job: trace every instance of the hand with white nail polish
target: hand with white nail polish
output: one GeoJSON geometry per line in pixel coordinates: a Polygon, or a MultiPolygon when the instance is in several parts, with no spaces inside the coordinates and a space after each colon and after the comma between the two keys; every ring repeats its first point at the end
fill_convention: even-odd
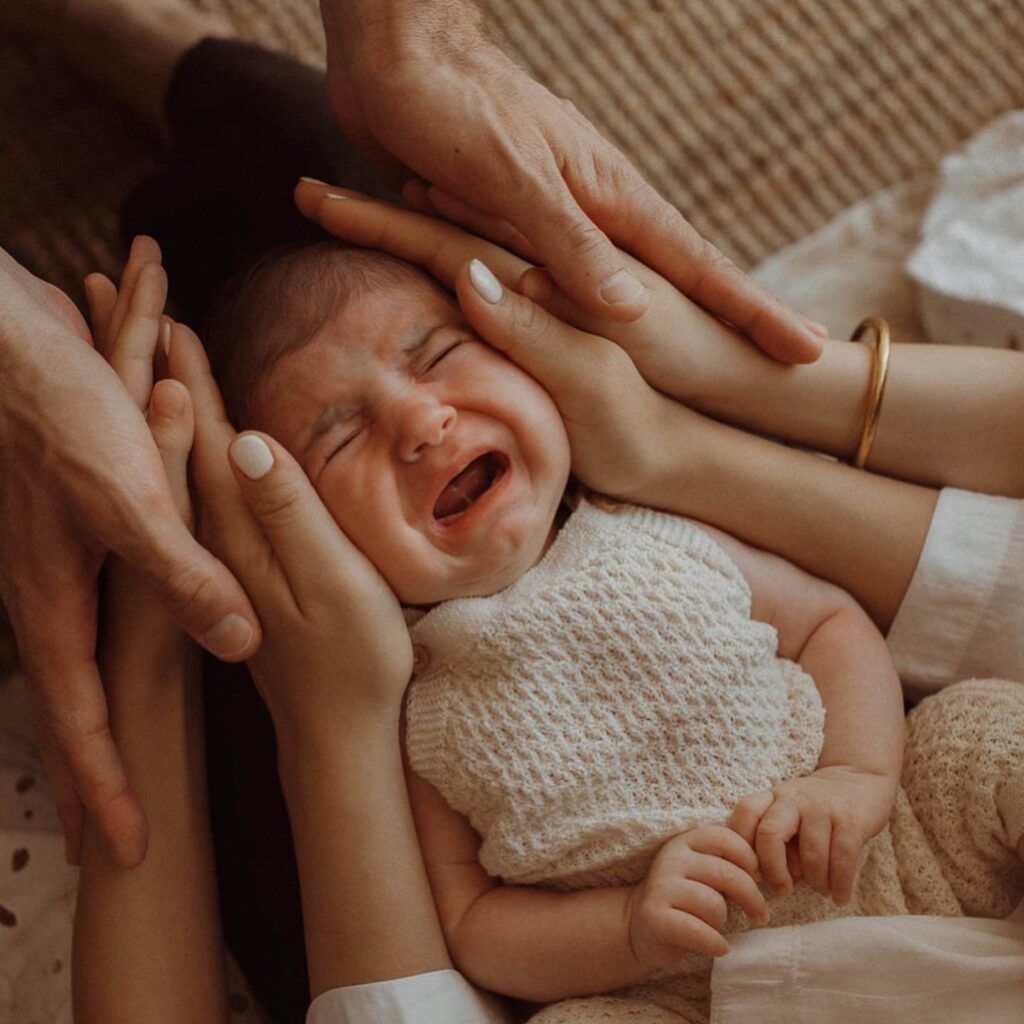
{"type": "Polygon", "coordinates": [[[327,87],[332,109],[345,134],[398,181],[409,181],[405,198],[423,211],[436,213],[547,267],[561,288],[588,312],[619,322],[633,322],[648,310],[649,296],[642,279],[614,246],[628,250],[713,315],[734,324],[767,353],[785,362],[809,362],[820,353],[819,339],[802,316],[749,279],[666,202],[568,100],[558,98],[514,64],[486,34],[478,9],[468,0],[408,3],[397,0],[322,0],[327,42],[327,87]]]}
{"type": "Polygon", "coordinates": [[[183,330],[171,353],[171,373],[187,387],[196,408],[196,439],[191,467],[202,510],[203,540],[236,573],[258,612],[263,629],[262,647],[247,663],[271,716],[280,746],[335,731],[338,722],[353,719],[362,709],[397,726],[402,696],[412,671],[412,646],[399,603],[382,576],[331,517],[302,468],[282,445],[265,434],[247,432],[237,436],[228,422],[202,346],[194,334],[183,330]]]}

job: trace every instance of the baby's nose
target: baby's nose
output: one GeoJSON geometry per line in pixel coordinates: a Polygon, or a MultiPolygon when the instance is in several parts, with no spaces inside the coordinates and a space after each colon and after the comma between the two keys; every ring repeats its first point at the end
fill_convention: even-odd
{"type": "Polygon", "coordinates": [[[400,455],[403,461],[416,461],[426,449],[442,444],[447,433],[455,426],[457,418],[456,410],[450,406],[431,398],[408,402],[402,417],[399,439],[400,455]]]}

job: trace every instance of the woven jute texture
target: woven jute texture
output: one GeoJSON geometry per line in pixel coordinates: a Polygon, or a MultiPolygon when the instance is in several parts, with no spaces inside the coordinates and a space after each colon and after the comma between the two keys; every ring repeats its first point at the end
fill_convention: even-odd
{"type": "MultiPolygon", "coordinates": [[[[484,0],[482,5],[515,58],[558,94],[570,97],[706,235],[746,267],[814,229],[855,200],[928,167],[994,116],[1024,104],[1024,0],[484,0]]],[[[95,91],[60,68],[52,53],[0,45],[0,241],[49,278],[79,295],[77,283],[88,269],[116,269],[120,256],[115,211],[126,190],[155,164],[155,141],[128,115],[110,107],[95,91]]],[[[199,7],[226,12],[241,35],[316,64],[323,59],[316,0],[194,0],[199,7]]]]}

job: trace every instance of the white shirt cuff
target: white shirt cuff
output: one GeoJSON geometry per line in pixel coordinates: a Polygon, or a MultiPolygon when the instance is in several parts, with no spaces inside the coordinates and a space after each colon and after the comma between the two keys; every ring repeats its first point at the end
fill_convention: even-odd
{"type": "Polygon", "coordinates": [[[498,999],[473,987],[456,970],[442,970],[413,976],[334,989],[321,994],[312,1003],[307,1013],[306,1024],[509,1024],[510,1019],[498,999]]]}
{"type": "Polygon", "coordinates": [[[1024,501],[945,488],[941,493],[919,563],[887,638],[900,677],[913,691],[932,692],[961,679],[981,676],[1024,680],[1024,501]]]}

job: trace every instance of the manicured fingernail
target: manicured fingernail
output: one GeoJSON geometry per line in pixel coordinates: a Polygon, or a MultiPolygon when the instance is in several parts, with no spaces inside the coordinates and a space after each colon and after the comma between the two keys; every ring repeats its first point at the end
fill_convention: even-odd
{"type": "Polygon", "coordinates": [[[222,658],[230,658],[240,653],[248,647],[252,639],[254,628],[250,622],[236,613],[229,613],[218,624],[207,631],[203,638],[204,644],[211,653],[222,658]]]}
{"type": "Polygon", "coordinates": [[[809,324],[813,332],[824,337],[828,337],[830,333],[828,327],[820,322],[810,321],[809,324]]]}
{"type": "Polygon", "coordinates": [[[350,200],[352,197],[336,192],[326,192],[323,197],[324,199],[333,200],[350,200]]]}
{"type": "Polygon", "coordinates": [[[600,296],[607,303],[611,305],[629,303],[641,297],[644,291],[644,285],[626,270],[619,270],[605,281],[600,288],[600,296]]]}
{"type": "Polygon", "coordinates": [[[161,317],[160,334],[160,343],[165,357],[169,356],[172,328],[172,324],[170,318],[165,315],[161,317]]]}
{"type": "Polygon", "coordinates": [[[274,465],[274,457],[267,444],[259,437],[255,435],[246,435],[236,439],[231,445],[229,450],[232,461],[245,476],[252,480],[258,480],[265,476],[274,465]]]}
{"type": "Polygon", "coordinates": [[[470,264],[469,273],[470,279],[474,288],[488,303],[495,304],[501,299],[503,292],[501,284],[488,267],[478,259],[473,259],[470,264]]]}
{"type": "Polygon", "coordinates": [[[299,181],[309,184],[320,186],[325,186],[329,187],[327,182],[308,176],[301,176],[299,181]]]}

